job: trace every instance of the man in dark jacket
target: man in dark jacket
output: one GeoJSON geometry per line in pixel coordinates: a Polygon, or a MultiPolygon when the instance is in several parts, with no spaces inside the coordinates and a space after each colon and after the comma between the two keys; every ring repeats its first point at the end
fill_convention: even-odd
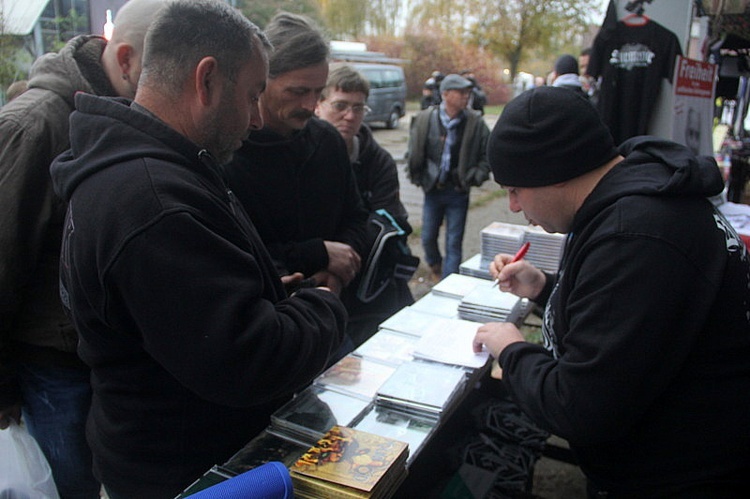
{"type": "Polygon", "coordinates": [[[139,76],[145,31],[164,0],[131,0],[117,12],[115,29],[109,42],[98,36],[80,36],[73,39],[59,52],[44,55],[33,64],[27,90],[0,110],[0,216],[0,428],[7,428],[11,419],[18,420],[23,408],[23,419],[48,459],[61,497],[99,498],[100,487],[91,471],[91,453],[85,441],[84,429],[91,398],[89,371],[76,354],[77,334],[64,312],[59,299],[59,256],[65,205],[53,192],[49,172],[51,161],[69,147],[68,118],[73,109],[74,93],[83,92],[106,96],[134,97],[139,76]]]}
{"type": "Polygon", "coordinates": [[[578,64],[576,58],[569,54],[563,54],[556,60],[551,77],[552,81],[551,86],[568,89],[577,93],[588,98],[588,94],[583,89],[580,76],[578,64]]]}
{"type": "Polygon", "coordinates": [[[265,127],[247,139],[233,160],[226,168],[228,183],[253,220],[281,275],[300,272],[319,285],[326,285],[338,294],[352,282],[360,270],[362,257],[366,252],[366,226],[368,214],[361,199],[343,139],[332,125],[313,116],[314,110],[327,79],[329,46],[321,32],[307,17],[281,12],[264,29],[275,49],[270,56],[268,86],[259,103],[265,127]]]}
{"type": "Polygon", "coordinates": [[[480,114],[467,108],[472,86],[470,81],[456,74],[450,74],[443,79],[440,87],[442,98],[440,105],[423,110],[413,119],[410,131],[408,150],[408,175],[411,182],[422,188],[425,194],[421,237],[426,261],[436,281],[452,273],[458,273],[462,257],[462,246],[471,187],[480,185],[489,178],[489,166],[486,156],[486,147],[489,130],[480,114]],[[445,261],[439,250],[438,239],[440,227],[444,219],[446,223],[445,234],[445,261]]]}
{"type": "MultiPolygon", "coordinates": [[[[406,237],[413,231],[407,221],[408,214],[400,199],[400,188],[396,163],[390,154],[377,143],[370,129],[363,121],[367,111],[367,100],[370,88],[368,80],[351,66],[344,64],[332,69],[315,111],[317,116],[334,125],[345,141],[360,193],[372,220],[368,225],[365,261],[370,262],[381,230],[376,220],[381,220],[376,212],[385,209],[403,231],[403,235],[387,246],[395,253],[401,243],[405,251],[403,261],[409,255],[406,237]]],[[[402,270],[405,266],[396,260],[397,255],[387,252],[380,260],[393,258],[390,276],[382,285],[378,280],[377,286],[368,286],[368,280],[362,281],[362,275],[354,281],[348,292],[343,295],[350,317],[348,331],[356,347],[377,331],[379,324],[405,306],[411,305],[414,301],[408,285],[409,273],[402,270]]],[[[363,274],[376,269],[363,268],[363,274]]]]}
{"type": "Polygon", "coordinates": [[[514,324],[498,323],[483,325],[475,336],[475,350],[487,349],[499,362],[504,383],[519,406],[542,427],[568,440],[590,482],[591,497],[706,497],[731,498],[745,496],[750,467],[750,265],[747,250],[733,228],[707,198],[720,193],[724,183],[713,159],[694,155],[684,146],[652,137],[632,138],[616,149],[609,131],[587,99],[565,89],[545,87],[526,92],[508,104],[492,132],[488,152],[495,180],[508,190],[510,207],[549,232],[569,234],[558,275],[546,275],[524,260],[512,264],[510,255],[497,255],[490,269],[501,289],[546,305],[543,320],[544,347],[526,342],[514,324]]]}
{"type": "Polygon", "coordinates": [[[266,85],[268,41],[252,22],[220,0],[180,0],[167,5],[147,33],[141,80],[134,102],[77,94],[75,111],[71,117],[71,150],[56,159],[51,169],[55,189],[68,204],[62,247],[61,296],[80,335],[79,355],[92,369],[93,402],[86,432],[94,454],[94,471],[112,497],[172,498],[214,464],[224,462],[270,423],[270,414],[322,371],[344,335],[346,312],[339,299],[325,288],[304,289],[289,297],[254,226],[222,179],[223,167],[250,131],[263,126],[257,103],[266,85]]]}

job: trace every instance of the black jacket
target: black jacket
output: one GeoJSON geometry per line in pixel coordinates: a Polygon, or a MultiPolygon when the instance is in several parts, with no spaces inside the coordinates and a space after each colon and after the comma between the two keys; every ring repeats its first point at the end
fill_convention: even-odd
{"type": "Polygon", "coordinates": [[[69,203],[62,243],[61,295],[80,334],[79,356],[91,367],[94,396],[87,432],[94,454],[96,475],[116,493],[134,497],[173,497],[214,464],[224,462],[269,423],[269,415],[294,392],[318,376],[343,337],[346,314],[340,301],[331,293],[315,289],[302,290],[289,299],[252,224],[221,179],[221,170],[208,153],[153,117],[128,107],[129,102],[78,94],[71,120],[71,149],[53,163],[51,171],[56,192],[69,203]]]}
{"type": "Polygon", "coordinates": [[[682,145],[642,136],[622,143],[620,153],[627,158],[607,173],[576,213],[557,279],[545,310],[543,327],[548,349],[526,343],[510,344],[500,356],[505,382],[525,412],[544,428],[568,440],[586,475],[601,489],[638,498],[670,493],[681,498],[682,488],[746,482],[750,468],[750,266],[747,250],[739,237],[707,197],[718,194],[723,186],[718,168],[710,158],[696,158],[682,145]]]}
{"type": "Polygon", "coordinates": [[[328,257],[323,240],[336,241],[348,244],[362,256],[366,251],[366,228],[367,214],[359,194],[343,140],[337,130],[331,124],[314,117],[289,139],[266,128],[253,134],[242,146],[226,169],[228,183],[255,223],[259,233],[282,274],[299,271],[307,276],[327,267],[328,257]]]}

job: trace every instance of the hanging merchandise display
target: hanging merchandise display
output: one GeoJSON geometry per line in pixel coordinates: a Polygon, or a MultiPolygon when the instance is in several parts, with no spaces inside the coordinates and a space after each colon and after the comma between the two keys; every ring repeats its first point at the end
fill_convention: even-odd
{"type": "Polygon", "coordinates": [[[712,124],[714,92],[717,69],[717,65],[690,59],[680,56],[675,66],[673,107],[674,115],[673,140],[690,148],[694,154],[713,155],[712,124]]]}
{"type": "Polygon", "coordinates": [[[588,69],[590,75],[599,78],[600,83],[598,108],[603,120],[610,128],[617,144],[631,137],[649,133],[649,126],[663,80],[672,81],[675,59],[682,54],[680,41],[673,32],[648,16],[643,1],[628,2],[628,8],[632,12],[617,21],[613,0],[601,29],[594,42],[588,69]]]}

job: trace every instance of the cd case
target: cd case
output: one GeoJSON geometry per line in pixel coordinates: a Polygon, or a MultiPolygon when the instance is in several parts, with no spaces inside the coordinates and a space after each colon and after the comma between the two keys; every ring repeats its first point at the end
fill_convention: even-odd
{"type": "Polygon", "coordinates": [[[314,383],[325,388],[369,401],[373,400],[379,388],[395,371],[396,366],[382,362],[349,354],[332,366],[316,379],[314,383]]]}

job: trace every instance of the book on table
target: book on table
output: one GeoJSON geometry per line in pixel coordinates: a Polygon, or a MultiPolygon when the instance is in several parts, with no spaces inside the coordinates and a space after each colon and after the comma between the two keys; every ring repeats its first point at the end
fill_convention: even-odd
{"type": "Polygon", "coordinates": [[[408,443],[352,428],[335,425],[290,467],[290,472],[296,497],[307,498],[379,498],[391,495],[406,476],[406,462],[409,452],[408,443]]]}

